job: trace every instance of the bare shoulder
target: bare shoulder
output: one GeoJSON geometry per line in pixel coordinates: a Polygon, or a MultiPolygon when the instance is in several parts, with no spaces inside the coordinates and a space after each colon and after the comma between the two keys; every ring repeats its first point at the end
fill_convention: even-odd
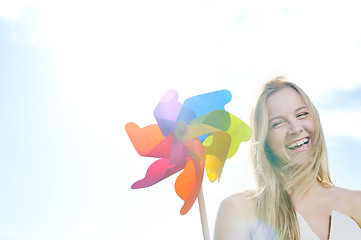
{"type": "Polygon", "coordinates": [[[348,190],[348,200],[351,211],[352,212],[350,216],[357,222],[360,227],[361,227],[361,191],[353,190],[348,190]]]}
{"type": "Polygon", "coordinates": [[[252,195],[252,193],[248,192],[242,192],[230,196],[223,200],[220,206],[220,210],[230,210],[238,216],[246,217],[248,218],[252,218],[256,216],[255,213],[255,209],[256,203],[252,195]]]}
{"type": "Polygon", "coordinates": [[[248,239],[251,229],[255,228],[257,223],[256,213],[255,202],[254,198],[250,192],[242,192],[230,196],[223,200],[220,205],[218,211],[217,218],[215,226],[214,239],[229,239],[231,234],[237,234],[237,236],[244,236],[238,239],[248,239]]]}
{"type": "Polygon", "coordinates": [[[361,191],[357,190],[351,190],[343,188],[335,187],[335,190],[336,194],[340,195],[340,199],[341,198],[344,205],[344,208],[350,217],[352,217],[358,224],[361,228],[361,191]]]}
{"type": "Polygon", "coordinates": [[[334,187],[334,193],[339,196],[340,200],[342,199],[342,200],[350,209],[351,210],[355,211],[357,210],[361,210],[361,191],[359,190],[352,190],[344,188],[336,187],[334,187]]]}

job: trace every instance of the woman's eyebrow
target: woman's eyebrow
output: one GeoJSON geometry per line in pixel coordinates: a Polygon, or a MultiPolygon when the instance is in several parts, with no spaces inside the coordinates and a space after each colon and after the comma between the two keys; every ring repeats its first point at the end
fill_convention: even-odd
{"type": "Polygon", "coordinates": [[[276,119],[283,118],[280,116],[277,116],[273,117],[267,122],[270,123],[274,120],[276,119]]]}
{"type": "Polygon", "coordinates": [[[295,108],[295,112],[297,112],[303,109],[308,109],[308,107],[307,106],[304,106],[300,107],[296,109],[295,108]]]}

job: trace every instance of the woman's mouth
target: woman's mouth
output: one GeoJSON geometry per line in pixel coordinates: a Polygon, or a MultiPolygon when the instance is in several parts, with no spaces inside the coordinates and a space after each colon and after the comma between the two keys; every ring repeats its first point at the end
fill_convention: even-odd
{"type": "Polygon", "coordinates": [[[299,140],[298,140],[286,145],[287,148],[291,150],[296,152],[300,152],[305,150],[309,148],[310,146],[311,139],[308,137],[306,137],[299,140]]]}

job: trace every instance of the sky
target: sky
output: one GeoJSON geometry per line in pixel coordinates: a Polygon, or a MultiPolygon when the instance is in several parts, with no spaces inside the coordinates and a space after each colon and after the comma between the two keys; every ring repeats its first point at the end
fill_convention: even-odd
{"type": "MultiPolygon", "coordinates": [[[[342,187],[361,190],[361,163],[358,150],[361,146],[361,41],[359,5],[349,0],[338,4],[327,1],[303,1],[301,6],[286,1],[262,2],[197,0],[113,1],[109,0],[97,1],[67,0],[61,1],[15,0],[0,2],[0,238],[4,240],[27,239],[31,240],[154,239],[203,239],[197,202],[184,217],[179,212],[183,203],[173,190],[177,174],[149,188],[133,190],[129,187],[136,181],[143,178],[148,167],[155,159],[139,157],[124,130],[126,122],[134,122],[143,127],[155,122],[153,110],[165,92],[170,89],[178,90],[180,103],[191,96],[228,88],[234,97],[225,109],[248,123],[251,109],[260,88],[264,82],[278,75],[284,75],[306,91],[319,111],[327,142],[331,177],[335,184],[342,187]]],[[[203,188],[210,232],[212,236],[218,207],[223,198],[252,186],[252,178],[248,164],[248,143],[242,143],[236,155],[227,160],[219,183],[210,183],[205,177],[203,188]]]]}

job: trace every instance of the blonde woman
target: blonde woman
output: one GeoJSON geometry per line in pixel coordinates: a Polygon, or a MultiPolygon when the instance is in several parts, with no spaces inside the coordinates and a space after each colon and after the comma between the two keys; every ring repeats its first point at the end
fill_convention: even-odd
{"type": "Polygon", "coordinates": [[[251,125],[253,132],[251,143],[251,158],[256,179],[256,189],[231,196],[224,200],[219,208],[215,229],[215,240],[272,239],[297,240],[301,239],[318,240],[361,239],[361,191],[353,191],[337,187],[332,184],[329,173],[325,141],[318,113],[308,96],[295,84],[289,82],[283,77],[277,77],[264,85],[253,112],[251,125]]]}

